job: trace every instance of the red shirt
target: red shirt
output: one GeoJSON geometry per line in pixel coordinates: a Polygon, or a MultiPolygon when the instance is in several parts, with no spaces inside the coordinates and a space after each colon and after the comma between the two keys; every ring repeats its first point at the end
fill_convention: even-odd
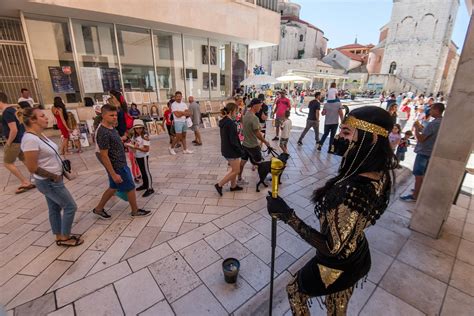
{"type": "Polygon", "coordinates": [[[170,126],[171,124],[172,126],[172,123],[170,119],[171,113],[171,112],[169,109],[165,111],[164,114],[165,124],[170,126]]]}
{"type": "Polygon", "coordinates": [[[291,110],[291,104],[289,99],[285,97],[282,97],[278,99],[276,103],[276,107],[275,114],[276,112],[276,117],[279,118],[285,117],[285,113],[286,111],[291,110]]]}

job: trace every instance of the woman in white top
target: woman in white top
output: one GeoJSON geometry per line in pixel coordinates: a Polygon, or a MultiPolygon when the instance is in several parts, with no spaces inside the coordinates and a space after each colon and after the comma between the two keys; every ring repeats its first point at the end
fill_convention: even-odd
{"type": "Polygon", "coordinates": [[[56,235],[56,244],[59,246],[78,246],[84,242],[80,237],[71,234],[71,228],[77,208],[75,201],[63,183],[63,168],[62,161],[59,155],[57,145],[43,134],[44,129],[48,126],[48,119],[42,110],[37,108],[26,108],[16,112],[19,120],[23,123],[27,131],[22,139],[21,148],[25,157],[25,164],[34,177],[36,185],[39,191],[45,195],[49,211],[49,218],[53,234],[56,235]]]}
{"type": "Polygon", "coordinates": [[[145,127],[143,121],[139,119],[134,119],[133,130],[132,142],[126,145],[134,151],[136,160],[141,172],[143,183],[140,187],[136,188],[136,191],[145,190],[143,197],[146,197],[154,193],[154,190],[152,184],[152,177],[149,168],[149,164],[148,160],[150,144],[149,138],[145,131],[145,127]]]}

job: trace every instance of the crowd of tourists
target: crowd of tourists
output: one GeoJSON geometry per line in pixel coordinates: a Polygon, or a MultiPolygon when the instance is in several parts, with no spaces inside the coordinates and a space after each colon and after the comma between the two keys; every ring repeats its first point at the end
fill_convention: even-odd
{"type": "MultiPolygon", "coordinates": [[[[61,135],[59,147],[42,133],[48,126],[48,119],[44,111],[36,107],[27,89],[23,89],[17,105],[8,104],[6,94],[0,93],[3,133],[6,139],[4,159],[4,166],[21,182],[15,193],[21,193],[36,188],[46,196],[53,233],[57,235],[58,244],[75,245],[82,243],[80,237],[70,235],[70,231],[76,208],[74,201],[63,183],[63,177],[71,177],[69,162],[66,157],[71,139],[77,152],[81,152],[78,124],[73,114],[67,111],[66,106],[60,97],[56,97],[51,110],[61,135]],[[24,176],[15,165],[16,159],[22,160],[33,177],[24,176]]],[[[147,197],[155,193],[149,165],[150,140],[144,121],[140,119],[140,112],[135,104],[129,107],[120,91],[112,90],[107,104],[96,110],[94,141],[96,145],[96,156],[108,174],[109,186],[92,212],[102,218],[111,218],[104,206],[115,194],[128,201],[132,210],[131,217],[146,216],[151,213],[138,207],[136,191],[144,191],[142,197],[147,197]]],[[[229,171],[215,186],[217,193],[222,196],[225,184],[230,183],[229,191],[240,191],[248,182],[242,176],[245,165],[250,160],[254,170],[263,160],[262,149],[276,147],[287,154],[292,125],[290,115],[293,103],[286,90],[277,91],[272,104],[266,104],[267,97],[262,93],[246,103],[245,96],[238,95],[221,110],[220,130],[222,155],[228,163],[229,171]],[[271,118],[276,134],[271,140],[266,140],[267,122],[271,118]]],[[[392,121],[393,127],[388,136],[391,147],[399,162],[405,160],[405,155],[412,141],[416,139],[414,172],[416,182],[412,193],[401,197],[405,201],[416,201],[439,128],[444,109],[443,96],[415,96],[410,93],[390,94],[386,98],[383,92],[379,99],[392,121]]],[[[339,127],[349,113],[340,100],[340,93],[334,82],[327,91],[314,93],[314,98],[309,103],[306,124],[296,143],[301,146],[309,130],[313,128],[316,148],[320,152],[329,136],[327,153],[334,154],[334,140],[339,127]],[[321,116],[325,116],[324,133],[320,138],[319,123],[321,116]]],[[[163,128],[167,130],[170,144],[169,153],[174,156],[178,147],[185,154],[193,154],[188,148],[186,137],[188,128],[193,131],[195,138],[192,142],[195,146],[203,145],[199,128],[201,117],[199,105],[191,95],[185,103],[181,92],[177,91],[163,110],[163,128]]]]}
{"type": "Polygon", "coordinates": [[[391,145],[399,161],[403,161],[411,140],[417,141],[414,150],[416,155],[413,167],[413,174],[415,177],[415,184],[411,193],[400,197],[402,201],[411,202],[416,202],[428,165],[439,130],[445,108],[445,101],[444,96],[440,93],[435,96],[431,94],[427,96],[423,94],[416,95],[412,92],[400,93],[397,95],[391,92],[387,97],[383,91],[380,96],[380,106],[384,107],[389,112],[394,124],[393,129],[389,136],[391,145]]]}
{"type": "MultiPolygon", "coordinates": [[[[19,194],[37,188],[45,197],[48,205],[50,224],[58,246],[77,246],[83,243],[81,236],[71,234],[71,229],[77,207],[72,196],[64,184],[64,178],[73,179],[73,167],[66,156],[71,139],[75,145],[78,153],[82,152],[78,138],[74,138],[78,133],[78,124],[71,112],[67,111],[66,106],[60,97],[55,97],[51,111],[61,135],[61,140],[59,146],[44,134],[50,123],[44,110],[36,106],[27,89],[22,89],[18,104],[9,104],[6,93],[0,92],[0,109],[2,113],[2,129],[5,141],[4,146],[4,166],[21,182],[15,193],[19,194]],[[18,159],[23,162],[31,176],[24,176],[14,163],[18,159]]],[[[93,136],[96,146],[96,157],[103,166],[108,176],[108,187],[102,195],[100,200],[92,212],[101,219],[107,219],[112,216],[104,209],[107,203],[115,194],[130,203],[131,217],[149,216],[152,212],[138,207],[137,191],[144,191],[142,197],[147,197],[155,193],[149,165],[150,140],[145,123],[140,117],[140,113],[135,104],[129,108],[125,99],[119,91],[111,90],[106,104],[95,109],[97,115],[94,120],[94,131],[93,136]]],[[[175,155],[174,149],[180,146],[185,154],[193,154],[186,146],[186,130],[191,127],[195,136],[194,145],[198,146],[202,145],[199,125],[201,118],[199,104],[195,102],[192,96],[188,98],[189,106],[182,101],[182,93],[177,91],[168,103],[168,107],[164,109],[163,127],[167,129],[170,139],[170,154],[175,155]]]]}

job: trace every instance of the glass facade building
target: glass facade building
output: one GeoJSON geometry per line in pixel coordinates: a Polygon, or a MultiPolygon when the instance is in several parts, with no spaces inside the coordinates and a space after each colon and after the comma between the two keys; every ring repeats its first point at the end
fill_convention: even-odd
{"type": "MultiPolygon", "coordinates": [[[[55,96],[60,96],[65,102],[72,103],[85,102],[85,98],[101,101],[110,89],[122,90],[129,100],[134,92],[149,92],[150,102],[166,102],[177,91],[181,91],[185,97],[194,96],[196,100],[224,100],[231,96],[232,92],[247,75],[248,57],[248,46],[240,43],[219,40],[206,37],[199,37],[148,28],[59,17],[31,14],[25,14],[23,26],[17,22],[17,28],[26,35],[29,40],[30,57],[36,73],[35,88],[31,89],[34,99],[43,104],[52,104],[55,96]]],[[[133,99],[138,103],[146,101],[133,99]]]]}

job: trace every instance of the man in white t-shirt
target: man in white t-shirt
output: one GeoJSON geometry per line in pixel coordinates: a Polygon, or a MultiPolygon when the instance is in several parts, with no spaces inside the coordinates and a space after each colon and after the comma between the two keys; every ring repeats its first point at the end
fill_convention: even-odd
{"type": "Polygon", "coordinates": [[[187,149],[186,144],[186,135],[187,127],[186,116],[190,116],[191,112],[188,108],[187,104],[182,101],[182,93],[179,91],[175,91],[175,101],[171,105],[171,111],[173,115],[173,123],[176,135],[169,149],[170,155],[176,155],[176,152],[174,150],[176,144],[181,143],[183,147],[183,153],[192,155],[193,151],[187,149]]]}
{"type": "Polygon", "coordinates": [[[18,100],[18,103],[23,102],[28,102],[31,106],[32,108],[34,105],[34,101],[30,94],[29,90],[25,88],[22,88],[21,91],[21,96],[18,100]]]}

